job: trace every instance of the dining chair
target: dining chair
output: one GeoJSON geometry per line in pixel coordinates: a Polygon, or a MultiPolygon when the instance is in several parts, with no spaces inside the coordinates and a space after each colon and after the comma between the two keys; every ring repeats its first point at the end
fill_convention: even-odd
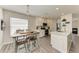
{"type": "Polygon", "coordinates": [[[31,46],[30,50],[32,53],[32,49],[37,48],[35,47],[39,47],[40,48],[37,36],[37,34],[34,34],[30,36],[30,48],[31,46]]]}
{"type": "Polygon", "coordinates": [[[16,52],[18,52],[18,47],[22,45],[24,45],[24,46],[26,53],[28,48],[27,47],[26,48],[28,41],[29,38],[25,36],[19,36],[18,38],[17,36],[15,48],[16,52]]]}

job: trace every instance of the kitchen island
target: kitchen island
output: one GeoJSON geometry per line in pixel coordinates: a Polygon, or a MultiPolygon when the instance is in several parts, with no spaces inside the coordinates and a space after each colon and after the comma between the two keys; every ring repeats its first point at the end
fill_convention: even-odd
{"type": "Polygon", "coordinates": [[[69,52],[71,46],[72,40],[72,34],[71,33],[61,32],[51,32],[51,43],[52,47],[59,51],[60,52],[66,53],[69,52]]]}

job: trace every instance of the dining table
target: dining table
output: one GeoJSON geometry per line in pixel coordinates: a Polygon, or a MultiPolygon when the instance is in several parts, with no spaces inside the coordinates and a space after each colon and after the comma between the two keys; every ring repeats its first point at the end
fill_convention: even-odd
{"type": "MultiPolygon", "coordinates": [[[[15,53],[16,51],[16,40],[20,40],[17,38],[21,37],[25,37],[23,38],[28,37],[29,37],[33,35],[36,35],[36,38],[38,36],[39,32],[35,31],[30,31],[26,32],[23,32],[17,33],[13,35],[12,36],[13,40],[14,38],[15,44],[15,53]]],[[[29,43],[29,40],[28,41],[29,43]]]]}

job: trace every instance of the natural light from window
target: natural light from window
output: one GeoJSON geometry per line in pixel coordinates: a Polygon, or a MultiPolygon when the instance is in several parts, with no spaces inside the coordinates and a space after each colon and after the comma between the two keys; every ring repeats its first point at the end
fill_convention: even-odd
{"type": "Polygon", "coordinates": [[[15,18],[11,17],[10,20],[10,33],[11,35],[15,34],[17,30],[27,30],[28,28],[28,20],[26,19],[15,18]]]}

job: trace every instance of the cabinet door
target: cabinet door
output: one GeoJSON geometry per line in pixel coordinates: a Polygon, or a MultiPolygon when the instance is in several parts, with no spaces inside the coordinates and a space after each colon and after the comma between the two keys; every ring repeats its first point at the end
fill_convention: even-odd
{"type": "Polygon", "coordinates": [[[51,39],[52,43],[51,41],[52,47],[53,47],[59,51],[62,52],[67,52],[67,41],[65,40],[67,40],[65,36],[57,35],[52,35],[51,39]]]}

